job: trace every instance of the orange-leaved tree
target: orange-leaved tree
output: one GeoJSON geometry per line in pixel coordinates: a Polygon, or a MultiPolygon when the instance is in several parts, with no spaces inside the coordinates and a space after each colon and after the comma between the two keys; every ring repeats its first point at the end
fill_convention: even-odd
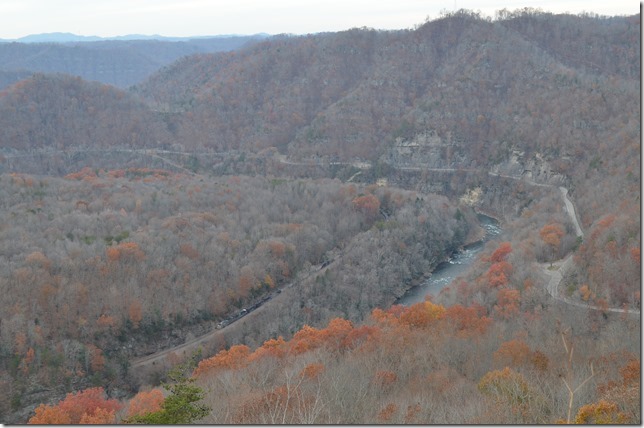
{"type": "Polygon", "coordinates": [[[528,345],[520,339],[514,339],[502,343],[497,351],[493,355],[494,361],[501,367],[509,366],[516,367],[523,365],[530,361],[530,358],[532,353],[528,345]]]}
{"type": "Polygon", "coordinates": [[[493,287],[497,288],[506,286],[509,282],[509,276],[511,275],[513,268],[509,262],[505,261],[500,261],[491,265],[487,273],[487,277],[489,284],[493,287]]]}
{"type": "Polygon", "coordinates": [[[36,410],[36,414],[29,420],[28,424],[61,423],[77,424],[84,423],[89,423],[90,420],[99,421],[94,423],[110,424],[115,422],[115,414],[123,405],[114,399],[106,399],[104,389],[101,387],[87,389],[76,393],[69,393],[58,405],[54,406],[41,405],[36,410]],[[55,420],[60,422],[50,422],[55,420]]]}
{"type": "Polygon", "coordinates": [[[197,367],[194,371],[194,377],[204,372],[215,369],[238,369],[248,364],[248,357],[250,353],[250,348],[245,345],[234,345],[228,350],[223,350],[214,356],[200,361],[197,367]]]}
{"type": "Polygon", "coordinates": [[[627,420],[625,415],[619,411],[617,404],[609,401],[601,400],[599,402],[582,406],[578,411],[575,420],[575,424],[624,424],[627,420]]]}
{"type": "Polygon", "coordinates": [[[505,288],[498,291],[497,296],[497,303],[494,307],[495,312],[501,319],[508,319],[518,314],[520,309],[520,294],[519,290],[513,289],[505,288]]]}
{"type": "Polygon", "coordinates": [[[159,411],[164,400],[163,392],[159,389],[154,388],[148,391],[141,391],[138,393],[130,400],[127,415],[128,418],[134,416],[143,415],[154,412],[159,411]]]}
{"type": "Polygon", "coordinates": [[[566,234],[561,224],[557,223],[549,223],[542,228],[539,233],[542,240],[549,248],[551,254],[550,259],[551,263],[556,257],[558,253],[561,241],[561,238],[566,234]]]}
{"type": "Polygon", "coordinates": [[[401,324],[407,325],[411,327],[423,328],[428,326],[436,320],[440,319],[444,316],[445,310],[443,306],[435,304],[428,300],[417,303],[412,305],[401,314],[399,319],[401,324]]]}
{"type": "Polygon", "coordinates": [[[64,411],[58,406],[53,406],[42,404],[35,409],[35,415],[30,418],[28,422],[30,424],[44,425],[53,424],[71,424],[71,420],[68,414],[64,411]]]}
{"type": "Polygon", "coordinates": [[[512,252],[512,245],[508,242],[502,242],[499,246],[493,253],[490,257],[490,262],[495,263],[506,260],[507,256],[512,252]]]}
{"type": "Polygon", "coordinates": [[[445,314],[445,318],[454,328],[458,337],[471,337],[475,338],[480,337],[486,332],[488,327],[492,322],[491,318],[485,316],[486,309],[481,304],[474,304],[468,307],[460,305],[454,305],[447,308],[445,314]]]}

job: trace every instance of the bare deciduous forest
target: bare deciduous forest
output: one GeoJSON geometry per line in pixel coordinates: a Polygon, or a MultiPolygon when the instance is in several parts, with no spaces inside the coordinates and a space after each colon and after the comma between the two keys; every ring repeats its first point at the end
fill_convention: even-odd
{"type": "MultiPolygon", "coordinates": [[[[363,29],[303,36],[275,36],[226,52],[185,55],[128,90],[70,75],[13,71],[0,73],[14,83],[0,90],[0,376],[2,423],[55,423],[370,424],[462,424],[641,423],[640,390],[641,189],[640,16],[557,15],[525,8],[490,19],[462,10],[399,32],[363,29]],[[466,273],[426,300],[404,307],[395,302],[455,252],[483,238],[478,213],[496,218],[504,232],[488,241],[466,273]],[[182,346],[213,335],[191,359],[182,346]],[[177,401],[187,414],[173,414],[177,401]]],[[[16,44],[13,59],[25,55],[16,44]]]]}

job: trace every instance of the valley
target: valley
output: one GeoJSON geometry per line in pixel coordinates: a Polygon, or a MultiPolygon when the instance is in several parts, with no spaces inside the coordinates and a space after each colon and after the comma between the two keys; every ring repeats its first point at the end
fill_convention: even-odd
{"type": "MultiPolygon", "coordinates": [[[[192,422],[211,424],[313,423],[318,424],[426,424],[639,423],[641,187],[639,15],[617,17],[559,14],[523,9],[490,19],[464,9],[398,32],[361,29],[302,36],[283,35],[243,41],[230,50],[173,57],[165,44],[155,53],[169,61],[130,86],[57,73],[11,74],[18,80],[0,89],[0,387],[0,416],[9,423],[95,420],[110,423],[128,421],[145,398],[153,415],[172,394],[173,366],[182,368],[208,411],[192,422]],[[99,407],[83,409],[81,399],[87,392],[99,407]],[[499,226],[482,227],[481,217],[494,220],[499,226]],[[451,259],[455,273],[438,272],[451,259]]],[[[11,44],[13,58],[24,60],[33,49],[11,44]]]]}

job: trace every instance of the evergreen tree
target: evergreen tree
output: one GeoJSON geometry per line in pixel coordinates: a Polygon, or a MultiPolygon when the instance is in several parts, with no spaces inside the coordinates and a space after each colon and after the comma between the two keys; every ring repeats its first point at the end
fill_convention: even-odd
{"type": "Polygon", "coordinates": [[[143,415],[137,415],[125,421],[126,423],[135,424],[152,424],[156,425],[171,424],[189,424],[199,420],[209,414],[211,408],[199,402],[204,398],[204,390],[194,384],[195,378],[190,375],[194,369],[199,358],[200,352],[197,352],[188,360],[172,369],[168,374],[170,381],[162,384],[163,387],[171,393],[163,402],[159,411],[154,412],[143,415]]]}

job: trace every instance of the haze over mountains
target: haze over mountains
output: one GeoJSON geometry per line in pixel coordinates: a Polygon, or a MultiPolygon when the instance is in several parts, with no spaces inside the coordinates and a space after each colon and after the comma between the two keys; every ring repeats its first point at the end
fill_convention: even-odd
{"type": "Polygon", "coordinates": [[[267,37],[263,34],[248,36],[219,36],[188,38],[132,35],[108,38],[78,36],[67,33],[50,33],[28,36],[14,40],[0,40],[0,88],[15,82],[35,72],[54,73],[62,73],[79,76],[87,80],[98,81],[123,88],[138,83],[162,67],[183,56],[199,53],[208,53],[233,50],[267,37]]]}
{"type": "MultiPolygon", "coordinates": [[[[199,39],[228,38],[239,37],[249,37],[241,35],[220,35],[202,36],[180,37],[164,36],[156,34],[154,35],[132,34],[117,36],[106,37],[77,35],[77,34],[61,32],[33,34],[14,39],[0,39],[0,43],[18,42],[21,43],[66,43],[89,42],[116,40],[124,41],[129,40],[150,40],[173,41],[185,41],[199,39]]],[[[253,35],[251,37],[267,37],[270,35],[262,33],[253,35]]]]}

